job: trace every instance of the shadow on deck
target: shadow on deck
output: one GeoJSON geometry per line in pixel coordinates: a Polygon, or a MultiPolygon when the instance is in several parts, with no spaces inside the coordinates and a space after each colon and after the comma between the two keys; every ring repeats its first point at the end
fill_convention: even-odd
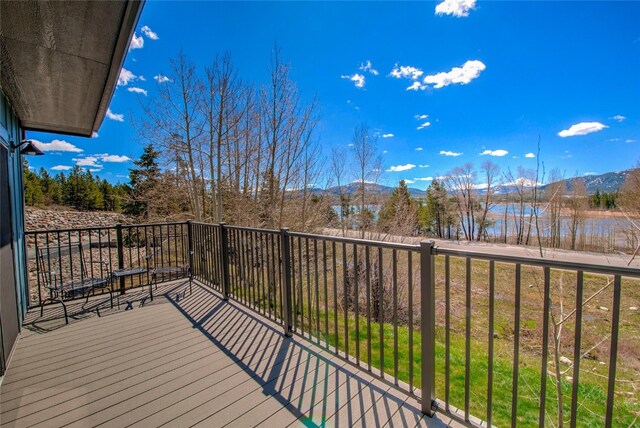
{"type": "MultiPolygon", "coordinates": [[[[133,304],[135,310],[103,309],[99,318],[94,312],[75,317],[65,326],[60,307],[47,307],[44,319],[39,319],[39,310],[31,312],[0,389],[0,425],[5,426],[176,426],[267,426],[271,427],[300,426],[351,426],[444,427],[450,420],[422,417],[415,399],[407,397],[390,386],[301,338],[283,336],[281,327],[253,313],[236,303],[223,301],[218,294],[195,282],[192,295],[188,293],[188,282],[177,281],[161,285],[152,304],[133,304]]],[[[136,303],[145,297],[142,289],[132,296],[136,303]]]]}

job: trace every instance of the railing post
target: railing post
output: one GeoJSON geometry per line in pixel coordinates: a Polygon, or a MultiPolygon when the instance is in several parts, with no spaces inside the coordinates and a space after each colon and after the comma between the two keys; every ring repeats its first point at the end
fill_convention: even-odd
{"type": "Polygon", "coordinates": [[[191,220],[186,221],[187,227],[188,249],[188,257],[189,263],[190,277],[194,275],[193,257],[194,253],[193,236],[192,228],[192,224],[191,220]]]}
{"type": "Polygon", "coordinates": [[[421,280],[420,284],[421,292],[421,353],[422,357],[421,384],[422,391],[421,402],[421,409],[422,413],[430,417],[434,415],[435,385],[435,270],[434,241],[421,241],[420,246],[420,252],[421,280]]]}
{"type": "MultiPolygon", "coordinates": [[[[122,228],[122,224],[117,224],[116,227],[117,249],[118,265],[118,269],[124,269],[124,258],[123,243],[122,228]]],[[[121,275],[119,282],[120,294],[125,294],[125,277],[121,275]]]]}
{"type": "Polygon", "coordinates": [[[288,228],[282,228],[280,232],[281,244],[281,260],[283,285],[284,325],[284,335],[291,338],[293,329],[292,324],[292,300],[291,275],[290,242],[288,228]]]}
{"type": "Polygon", "coordinates": [[[229,288],[230,282],[229,265],[228,242],[227,230],[224,222],[220,222],[220,240],[222,248],[221,249],[221,261],[223,273],[223,300],[229,300],[229,288]]]}

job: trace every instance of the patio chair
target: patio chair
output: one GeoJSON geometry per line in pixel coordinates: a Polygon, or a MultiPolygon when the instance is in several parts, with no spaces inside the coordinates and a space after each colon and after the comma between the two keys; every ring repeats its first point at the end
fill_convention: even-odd
{"type": "MultiPolygon", "coordinates": [[[[154,239],[152,261],[154,267],[151,270],[152,282],[156,291],[159,277],[164,281],[167,276],[171,279],[188,277],[189,283],[189,292],[192,293],[192,269],[190,264],[190,260],[193,253],[188,250],[185,245],[187,238],[186,234],[167,235],[162,239],[154,239]],[[176,248],[176,244],[179,240],[181,244],[176,248]],[[163,254],[163,248],[167,249],[163,254]],[[170,247],[173,242],[174,247],[170,247]]],[[[153,300],[153,295],[151,292],[151,300],[153,300]]]]}
{"type": "MultiPolygon", "coordinates": [[[[87,270],[87,265],[81,241],[59,245],[40,247],[36,249],[36,254],[39,274],[43,285],[49,291],[49,296],[41,301],[40,310],[43,317],[44,306],[47,301],[54,303],[58,302],[62,305],[66,324],[68,324],[68,314],[65,302],[82,297],[86,299],[82,307],[84,313],[90,296],[97,290],[108,290],[111,307],[113,309],[113,297],[110,285],[110,276],[109,265],[104,261],[90,261],[91,270],[87,270]],[[95,264],[99,265],[99,270],[91,267],[95,264]]],[[[98,304],[95,310],[100,317],[98,304]]]]}

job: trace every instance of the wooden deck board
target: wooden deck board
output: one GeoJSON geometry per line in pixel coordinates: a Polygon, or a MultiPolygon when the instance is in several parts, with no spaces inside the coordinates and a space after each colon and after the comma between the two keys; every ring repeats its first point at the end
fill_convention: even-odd
{"type": "MultiPolygon", "coordinates": [[[[299,337],[284,338],[281,327],[234,302],[226,302],[206,287],[194,284],[193,293],[177,300],[174,296],[185,288],[185,281],[162,284],[154,294],[154,302],[130,310],[102,308],[100,318],[94,313],[73,317],[66,326],[59,307],[47,307],[43,318],[39,319],[39,311],[30,312],[27,319],[31,322],[23,331],[0,389],[0,426],[7,427],[179,426],[338,426],[445,426],[439,418],[423,418],[418,409],[418,403],[366,371],[352,366],[328,351],[320,348],[299,337]]],[[[141,299],[145,297],[145,290],[139,290],[126,298],[141,299]]]]}

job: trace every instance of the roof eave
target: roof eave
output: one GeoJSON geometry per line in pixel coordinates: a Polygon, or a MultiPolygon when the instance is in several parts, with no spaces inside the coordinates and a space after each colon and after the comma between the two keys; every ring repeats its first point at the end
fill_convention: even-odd
{"type": "Polygon", "coordinates": [[[82,133],[74,134],[89,137],[96,131],[98,131],[103,121],[116,88],[120,71],[124,63],[128,49],[144,4],[145,0],[132,0],[127,3],[126,10],[123,19],[118,38],[113,54],[109,73],[104,86],[101,99],[94,119],[93,130],[88,134],[82,133]]]}

